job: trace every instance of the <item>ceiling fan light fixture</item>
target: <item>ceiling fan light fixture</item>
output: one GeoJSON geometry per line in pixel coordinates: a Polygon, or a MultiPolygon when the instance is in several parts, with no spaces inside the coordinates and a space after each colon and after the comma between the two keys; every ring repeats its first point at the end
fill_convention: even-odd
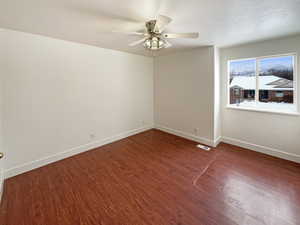
{"type": "Polygon", "coordinates": [[[167,16],[159,15],[155,19],[145,22],[146,29],[143,33],[138,31],[128,32],[120,32],[122,33],[139,36],[143,36],[143,38],[139,40],[133,42],[128,45],[132,47],[141,44],[143,45],[145,49],[150,50],[158,50],[171,47],[173,45],[167,40],[171,39],[182,38],[191,38],[195,39],[199,37],[199,33],[195,32],[191,33],[164,33],[166,26],[173,20],[167,16]]]}
{"type": "Polygon", "coordinates": [[[157,50],[161,49],[165,47],[165,43],[161,38],[157,37],[151,37],[147,39],[146,39],[144,43],[144,47],[147,49],[152,50],[157,50]]]}

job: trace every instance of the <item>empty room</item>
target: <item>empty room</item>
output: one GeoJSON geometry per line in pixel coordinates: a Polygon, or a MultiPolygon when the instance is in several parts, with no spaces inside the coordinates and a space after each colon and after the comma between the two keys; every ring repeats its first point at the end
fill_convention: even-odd
{"type": "Polygon", "coordinates": [[[0,8],[0,225],[300,225],[300,99],[300,0],[294,0],[120,0],[2,0],[0,8]]]}

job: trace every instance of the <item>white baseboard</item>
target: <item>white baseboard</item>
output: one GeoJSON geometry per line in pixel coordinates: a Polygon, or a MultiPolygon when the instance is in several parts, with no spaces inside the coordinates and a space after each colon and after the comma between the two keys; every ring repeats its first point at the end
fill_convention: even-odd
{"type": "Polygon", "coordinates": [[[220,136],[214,140],[214,146],[212,147],[217,147],[222,140],[222,136],[220,136]]]}
{"type": "MultiPolygon", "coordinates": [[[[136,129],[135,129],[107,138],[75,147],[71,149],[46,157],[17,166],[6,170],[0,174],[0,201],[3,188],[3,182],[4,178],[8,178],[31,170],[65,158],[87,151],[113,142],[122,139],[139,133],[153,128],[155,126],[148,126],[136,129]]],[[[215,147],[221,142],[223,142],[241,147],[270,155],[281,158],[300,163],[300,155],[290,153],[268,147],[255,144],[228,137],[220,137],[215,140],[214,141],[206,138],[200,137],[184,132],[176,130],[162,126],[156,125],[155,128],[187,139],[202,143],[206,145],[215,147]]]]}
{"type": "Polygon", "coordinates": [[[152,126],[147,126],[140,128],[128,131],[111,137],[89,143],[69,149],[65,151],[52,155],[33,161],[8,169],[4,171],[4,177],[7,178],[26,172],[34,169],[57,161],[77,154],[96,148],[119,140],[139,133],[153,128],[153,124],[152,126]]]}
{"type": "Polygon", "coordinates": [[[155,125],[155,128],[171,134],[175,135],[191,140],[202,143],[203,144],[213,147],[215,147],[215,142],[212,140],[202,137],[197,136],[195,135],[180,131],[176,130],[163,126],[159,125],[155,125]]]}
{"type": "Polygon", "coordinates": [[[280,158],[281,158],[299,163],[300,163],[300,155],[295,154],[291,153],[285,152],[284,151],[268,147],[255,144],[240,140],[228,137],[222,137],[222,142],[234,145],[251,150],[274,156],[280,158]]]}
{"type": "Polygon", "coordinates": [[[221,137],[221,136],[217,138],[213,141],[206,138],[200,137],[180,131],[176,130],[166,127],[158,125],[155,125],[155,128],[171,134],[185,138],[191,140],[202,143],[209,146],[215,147],[221,142],[227,143],[230,144],[244,148],[255,151],[273,156],[284,159],[300,163],[300,155],[295,154],[272,148],[255,144],[240,140],[228,137],[221,137]]]}

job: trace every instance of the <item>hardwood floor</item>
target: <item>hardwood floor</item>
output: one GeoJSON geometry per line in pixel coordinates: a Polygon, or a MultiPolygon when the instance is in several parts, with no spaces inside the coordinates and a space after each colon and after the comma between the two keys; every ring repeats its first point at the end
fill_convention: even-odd
{"type": "Polygon", "coordinates": [[[151,130],[99,148],[43,167],[6,180],[3,202],[1,206],[0,225],[267,225],[290,225],[300,224],[300,165],[223,143],[209,152],[203,151],[195,147],[196,143],[156,130],[151,130]]]}

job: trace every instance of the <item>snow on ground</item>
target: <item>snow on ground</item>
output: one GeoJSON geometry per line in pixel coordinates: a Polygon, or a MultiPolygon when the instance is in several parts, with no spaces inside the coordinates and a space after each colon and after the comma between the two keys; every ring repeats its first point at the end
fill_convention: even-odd
{"type": "Polygon", "coordinates": [[[294,104],[287,103],[281,102],[280,103],[276,102],[267,102],[269,103],[261,102],[257,103],[254,101],[245,101],[238,104],[232,104],[232,106],[238,106],[236,107],[246,108],[266,110],[271,110],[287,112],[295,112],[296,110],[296,108],[294,104]]]}
{"type": "MultiPolygon", "coordinates": [[[[230,88],[237,86],[245,90],[255,90],[256,88],[256,77],[254,76],[235,76],[231,82],[230,84],[230,88]]],[[[293,90],[293,88],[281,88],[275,87],[279,84],[273,85],[271,85],[269,84],[275,81],[276,81],[284,79],[273,75],[268,75],[270,76],[259,76],[258,82],[259,80],[259,89],[262,90],[279,90],[277,91],[284,90],[293,90]]]]}

